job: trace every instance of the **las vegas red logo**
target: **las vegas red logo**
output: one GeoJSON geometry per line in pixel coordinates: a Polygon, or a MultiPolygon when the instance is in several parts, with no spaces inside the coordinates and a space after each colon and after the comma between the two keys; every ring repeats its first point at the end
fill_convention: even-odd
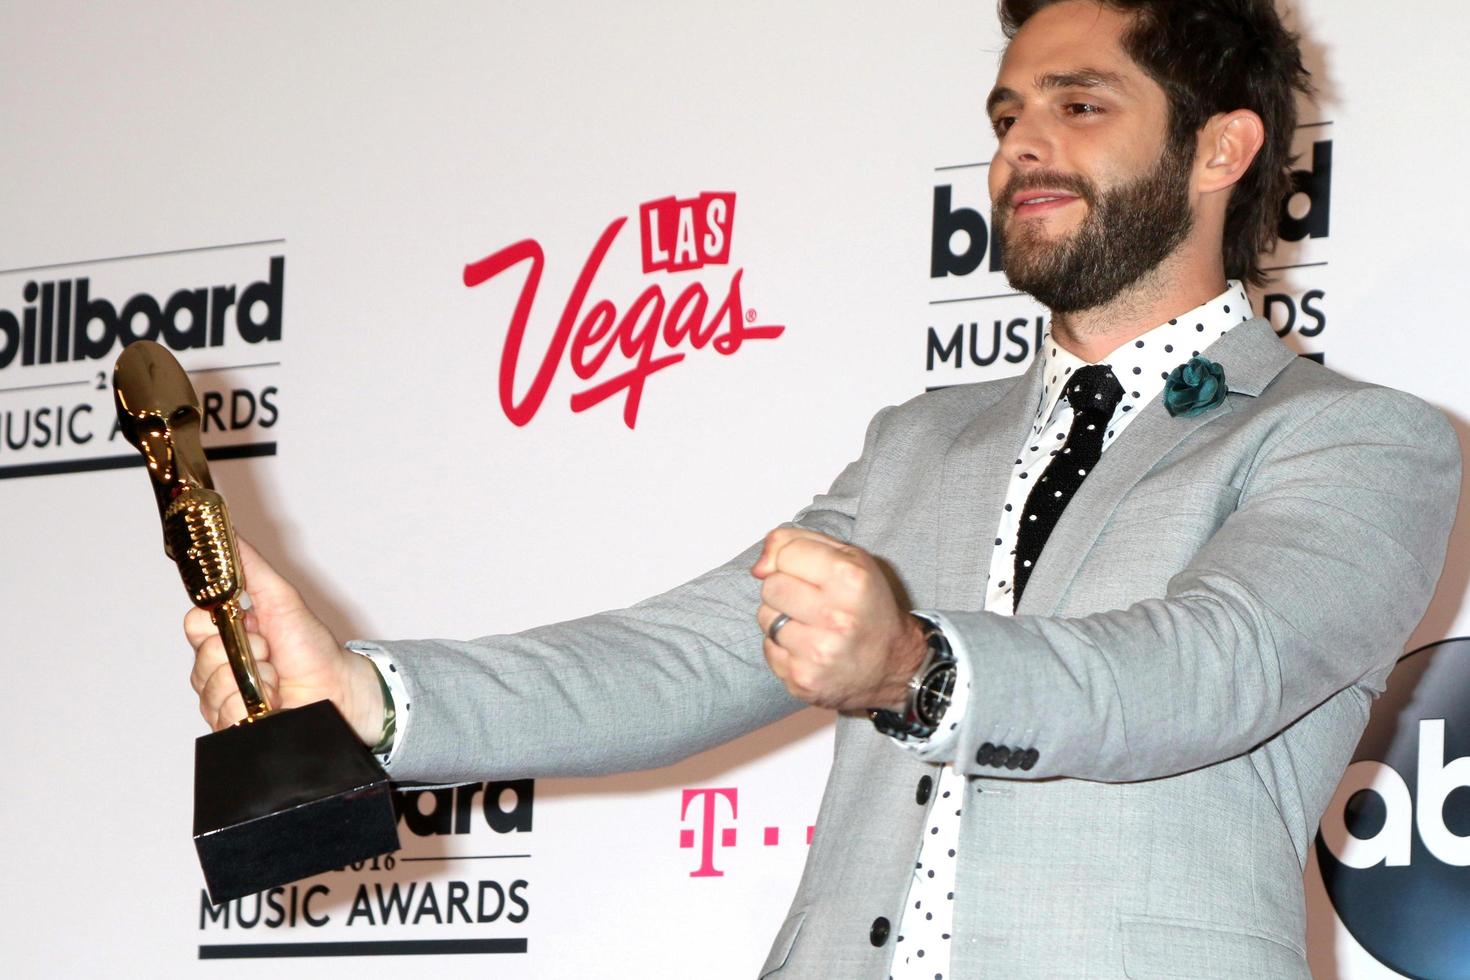
{"type": "MultiPolygon", "coordinates": [[[[537,355],[522,350],[545,262],[545,254],[536,239],[521,240],[463,268],[464,285],[476,287],[523,263],[530,263],[506,333],[499,374],[499,398],[506,416],[517,425],[525,425],[536,415],[563,361],[586,386],[570,396],[571,411],[579,413],[617,395],[624,396],[623,419],[630,429],[635,426],[644,386],[650,376],[685,359],[687,350],[713,349],[723,355],[735,354],[746,341],[777,338],[785,326],[755,323],[755,314],[744,307],[741,296],[742,268],[734,269],[723,286],[723,298],[714,303],[704,281],[689,282],[670,302],[658,280],[651,283],[621,310],[612,298],[594,297],[594,279],[628,218],[620,216],[608,224],[592,248],[564,304],[549,346],[537,355]],[[514,394],[523,356],[536,373],[519,402],[514,394]]],[[[736,195],[730,192],[708,192],[689,199],[670,197],[641,204],[638,210],[643,273],[650,275],[729,265],[736,195]]]]}

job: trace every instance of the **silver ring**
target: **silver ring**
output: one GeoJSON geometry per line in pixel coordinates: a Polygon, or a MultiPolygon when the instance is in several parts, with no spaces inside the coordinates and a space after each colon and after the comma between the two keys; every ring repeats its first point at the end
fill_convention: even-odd
{"type": "Polygon", "coordinates": [[[791,619],[789,615],[781,612],[772,622],[766,632],[766,636],[770,641],[779,645],[777,634],[791,619]]]}

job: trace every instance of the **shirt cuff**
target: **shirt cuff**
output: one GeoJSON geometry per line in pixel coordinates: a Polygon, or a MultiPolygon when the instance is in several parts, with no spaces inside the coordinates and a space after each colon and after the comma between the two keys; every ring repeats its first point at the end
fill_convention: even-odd
{"type": "Polygon", "coordinates": [[[954,687],[949,704],[940,719],[934,734],[927,738],[893,739],[897,744],[926,761],[940,763],[947,761],[953,757],[970,699],[971,671],[969,654],[956,630],[942,614],[930,611],[917,610],[912,614],[927,621],[942,633],[954,654],[956,666],[954,687]]]}
{"type": "Polygon", "coordinates": [[[393,700],[391,705],[395,718],[395,731],[390,743],[381,753],[375,753],[380,763],[386,767],[397,750],[405,744],[412,719],[411,703],[408,697],[407,688],[397,662],[390,653],[375,644],[353,640],[346,644],[347,649],[370,660],[385,684],[387,695],[393,700]]]}

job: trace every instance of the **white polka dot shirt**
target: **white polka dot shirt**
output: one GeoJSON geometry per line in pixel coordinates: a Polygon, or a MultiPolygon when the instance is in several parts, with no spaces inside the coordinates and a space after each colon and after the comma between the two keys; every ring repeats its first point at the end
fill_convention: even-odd
{"type": "MultiPolygon", "coordinates": [[[[966,781],[950,764],[937,764],[952,757],[969,697],[972,671],[971,655],[940,613],[921,611],[944,631],[957,658],[955,696],[933,739],[894,742],[936,764],[936,780],[914,875],[898,928],[891,967],[891,980],[942,980],[948,975],[956,888],[957,853],[966,781]]],[[[1102,363],[1111,367],[1124,392],[1104,435],[1103,452],[1116,440],[1142,407],[1161,394],[1168,374],[1253,314],[1241,282],[1231,280],[1223,294],[1115,349],[1102,363]]],[[[1014,564],[1018,525],[1031,487],[1054,457],[1064,454],[1074,411],[1061,392],[1073,373],[1088,363],[1052,342],[1049,332],[1043,339],[1043,391],[1029,438],[1019,447],[996,533],[987,582],[985,610],[1002,615],[1012,615],[1014,564]]]]}

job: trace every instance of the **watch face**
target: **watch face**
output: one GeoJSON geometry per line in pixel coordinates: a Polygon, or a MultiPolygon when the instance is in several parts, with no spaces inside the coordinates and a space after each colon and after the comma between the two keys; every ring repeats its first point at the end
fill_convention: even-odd
{"type": "Polygon", "coordinates": [[[915,702],[915,711],[921,722],[932,729],[938,727],[939,723],[949,706],[955,682],[956,666],[952,660],[935,665],[924,675],[915,702]]]}

